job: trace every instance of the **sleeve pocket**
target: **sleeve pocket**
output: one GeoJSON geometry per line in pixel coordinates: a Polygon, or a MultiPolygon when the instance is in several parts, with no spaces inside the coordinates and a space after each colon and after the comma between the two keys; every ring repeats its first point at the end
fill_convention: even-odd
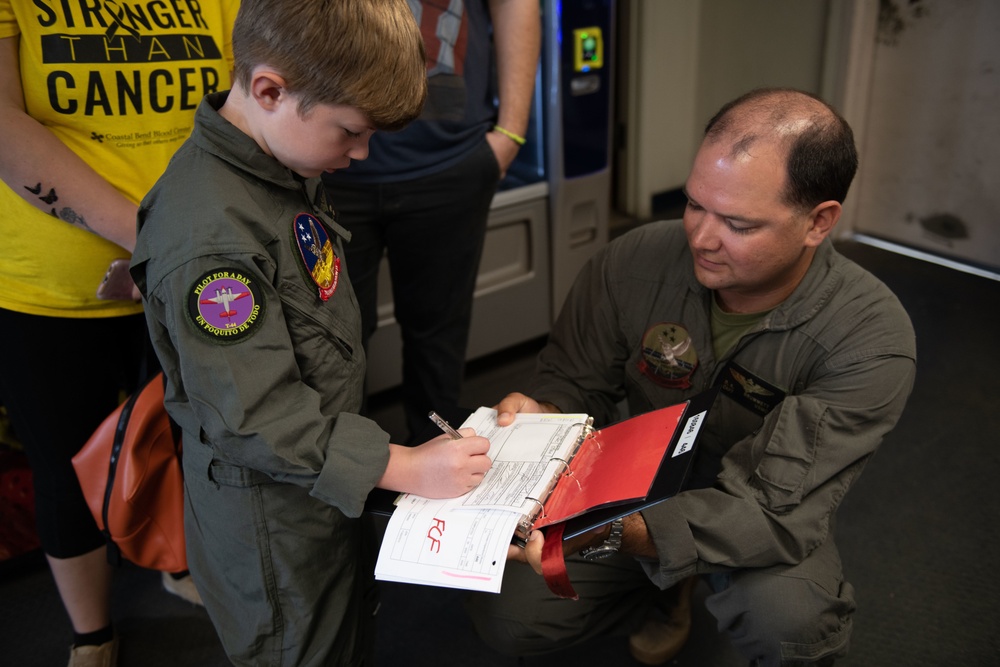
{"type": "Polygon", "coordinates": [[[806,492],[806,483],[813,468],[820,429],[826,413],[826,408],[814,409],[800,401],[786,399],[781,406],[762,457],[754,471],[754,475],[761,498],[762,503],[775,512],[786,512],[799,504],[806,492]]]}

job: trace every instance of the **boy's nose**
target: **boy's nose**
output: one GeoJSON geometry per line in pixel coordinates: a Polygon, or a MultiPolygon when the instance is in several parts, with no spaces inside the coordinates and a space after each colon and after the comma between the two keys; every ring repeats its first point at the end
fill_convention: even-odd
{"type": "Polygon", "coordinates": [[[353,145],[347,152],[347,156],[353,160],[363,160],[367,158],[369,151],[369,143],[367,137],[364,140],[353,145]]]}

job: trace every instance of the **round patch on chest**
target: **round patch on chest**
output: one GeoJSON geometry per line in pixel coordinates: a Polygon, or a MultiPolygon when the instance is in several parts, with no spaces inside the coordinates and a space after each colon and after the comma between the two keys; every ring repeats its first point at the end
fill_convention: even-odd
{"type": "Polygon", "coordinates": [[[671,388],[687,388],[691,386],[691,377],[698,365],[698,357],[690,333],[682,326],[676,323],[665,322],[652,325],[643,336],[640,359],[638,366],[640,371],[658,385],[671,388]]]}

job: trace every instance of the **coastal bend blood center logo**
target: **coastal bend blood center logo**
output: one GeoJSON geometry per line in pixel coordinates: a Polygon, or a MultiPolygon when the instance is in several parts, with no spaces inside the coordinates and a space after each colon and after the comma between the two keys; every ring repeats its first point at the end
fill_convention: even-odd
{"type": "Polygon", "coordinates": [[[241,270],[221,268],[205,273],[193,285],[188,296],[188,314],[197,330],[217,342],[228,343],[239,342],[255,332],[263,316],[263,298],[255,277],[249,276],[241,270]]]}

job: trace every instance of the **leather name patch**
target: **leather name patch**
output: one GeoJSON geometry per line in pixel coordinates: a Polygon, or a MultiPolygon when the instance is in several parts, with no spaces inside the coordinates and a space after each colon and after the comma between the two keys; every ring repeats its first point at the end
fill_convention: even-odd
{"type": "Polygon", "coordinates": [[[755,375],[734,362],[730,361],[720,374],[718,383],[722,393],[753,412],[763,417],[767,414],[785,398],[786,392],[755,375]]]}

